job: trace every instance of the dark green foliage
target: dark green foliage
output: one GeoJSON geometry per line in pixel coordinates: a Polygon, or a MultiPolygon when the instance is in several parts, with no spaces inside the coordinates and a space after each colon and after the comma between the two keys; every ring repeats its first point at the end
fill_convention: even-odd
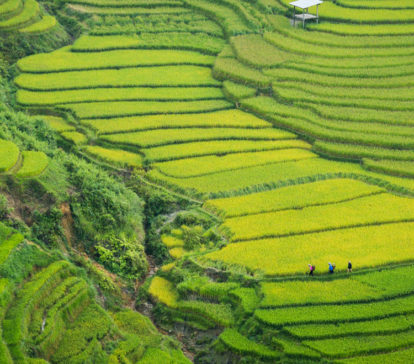
{"type": "Polygon", "coordinates": [[[63,215],[61,211],[57,208],[53,208],[43,213],[38,211],[34,211],[33,216],[33,220],[32,233],[35,238],[45,243],[49,246],[54,247],[56,246],[56,240],[58,237],[62,237],[63,234],[60,222],[63,215]]]}
{"type": "Polygon", "coordinates": [[[2,220],[6,218],[10,211],[9,207],[8,206],[7,198],[5,196],[1,195],[0,196],[0,220],[2,220]]]}

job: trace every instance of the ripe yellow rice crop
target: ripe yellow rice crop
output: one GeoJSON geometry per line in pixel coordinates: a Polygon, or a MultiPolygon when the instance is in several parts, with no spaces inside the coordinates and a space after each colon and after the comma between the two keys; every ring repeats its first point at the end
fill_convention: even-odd
{"type": "Polygon", "coordinates": [[[169,307],[176,307],[177,303],[178,295],[172,283],[165,279],[160,277],[154,277],[151,283],[148,291],[155,299],[169,307]]]}
{"type": "Polygon", "coordinates": [[[252,129],[230,128],[182,128],[178,129],[162,129],[145,131],[141,132],[114,134],[101,136],[101,139],[111,142],[134,145],[142,147],[148,147],[195,141],[212,140],[270,140],[291,139],[293,134],[285,131],[274,129],[252,129]]]}
{"type": "Polygon", "coordinates": [[[273,237],[313,232],[372,224],[376,224],[403,221],[414,221],[414,199],[399,197],[385,193],[362,197],[347,201],[319,206],[312,206],[297,210],[278,211],[238,217],[227,219],[222,226],[230,230],[234,241],[258,239],[265,237],[273,237]]]}
{"type": "Polygon", "coordinates": [[[207,254],[204,258],[220,261],[229,264],[236,264],[244,266],[252,271],[261,270],[267,275],[304,274],[308,269],[307,264],[315,264],[317,273],[323,273],[328,271],[328,262],[335,262],[338,270],[346,270],[348,260],[352,261],[355,269],[370,267],[397,262],[409,261],[414,259],[414,222],[408,223],[397,223],[362,227],[280,238],[258,240],[240,243],[233,243],[218,251],[207,254]]]}
{"type": "Polygon", "coordinates": [[[232,217],[288,209],[293,209],[302,208],[308,206],[336,202],[384,191],[380,187],[369,185],[361,181],[349,179],[332,179],[300,185],[295,185],[273,190],[246,195],[227,198],[210,200],[205,203],[205,207],[210,209],[222,211],[226,217],[232,217]]]}
{"type": "MultiPolygon", "coordinates": [[[[234,109],[192,114],[176,114],[154,115],[139,116],[105,119],[83,119],[82,122],[103,134],[114,133],[122,131],[130,131],[165,128],[200,127],[233,127],[260,128],[271,127],[270,123],[249,113],[234,109]]],[[[173,88],[169,88],[170,92],[174,92],[173,88]]],[[[184,88],[188,90],[191,92],[191,88],[184,88]]]]}
{"type": "Polygon", "coordinates": [[[308,150],[306,150],[292,148],[279,150],[258,152],[242,153],[229,154],[222,156],[208,156],[196,158],[188,158],[155,164],[155,167],[159,169],[162,173],[170,176],[182,178],[191,177],[221,172],[224,171],[250,167],[250,166],[267,164],[312,158],[317,156],[308,150]]]}
{"type": "Polygon", "coordinates": [[[85,148],[86,152],[103,160],[111,163],[120,164],[121,166],[138,167],[142,167],[142,159],[141,155],[117,149],[111,149],[103,148],[99,146],[86,146],[85,148]]]}

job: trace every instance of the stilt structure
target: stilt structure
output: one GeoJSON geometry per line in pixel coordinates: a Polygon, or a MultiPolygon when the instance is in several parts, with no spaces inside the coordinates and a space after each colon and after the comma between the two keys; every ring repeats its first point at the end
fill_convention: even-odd
{"type": "Polygon", "coordinates": [[[296,18],[302,20],[303,25],[303,29],[305,26],[305,21],[308,20],[315,19],[317,23],[319,18],[318,11],[318,6],[324,2],[320,0],[299,0],[289,3],[294,7],[293,18],[293,23],[295,27],[296,18]],[[309,14],[309,8],[315,6],[316,6],[316,15],[312,14],[309,14]],[[296,14],[296,8],[298,8],[302,9],[302,14],[296,14]]]}

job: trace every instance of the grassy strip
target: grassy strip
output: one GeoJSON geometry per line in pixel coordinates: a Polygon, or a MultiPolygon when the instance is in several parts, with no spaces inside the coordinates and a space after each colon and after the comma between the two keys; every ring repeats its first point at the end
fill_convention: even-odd
{"type": "Polygon", "coordinates": [[[71,4],[71,9],[82,13],[104,15],[138,15],[171,14],[184,14],[189,12],[189,10],[185,8],[165,6],[166,7],[157,7],[151,8],[139,6],[137,7],[127,6],[129,7],[105,7],[86,5],[71,4]]]}
{"type": "Polygon", "coordinates": [[[220,88],[212,87],[159,87],[155,88],[145,87],[139,87],[135,88],[103,88],[59,91],[42,91],[42,92],[23,90],[18,90],[16,98],[19,103],[23,105],[34,105],[38,106],[53,105],[73,103],[106,101],[147,101],[151,100],[158,101],[179,101],[200,100],[219,99],[223,98],[223,93],[220,88]]]}
{"type": "MultiPolygon", "coordinates": [[[[338,47],[314,44],[310,47],[308,42],[299,39],[295,39],[276,32],[268,32],[263,35],[264,39],[277,48],[290,54],[290,58],[293,60],[293,55],[320,57],[335,59],[339,61],[343,58],[384,57],[401,55],[399,56],[413,56],[414,48],[410,47],[393,47],[361,48],[357,47],[353,48],[336,46],[338,47]]],[[[380,58],[377,62],[381,62],[380,58]]]]}
{"type": "Polygon", "coordinates": [[[13,142],[1,139],[0,140],[0,172],[5,172],[7,171],[16,164],[19,158],[19,153],[20,153],[19,149],[13,142]]]}
{"type": "MultiPolygon", "coordinates": [[[[336,120],[343,120],[365,122],[374,122],[395,125],[402,125],[413,126],[412,116],[413,112],[411,111],[391,111],[377,110],[380,108],[368,109],[353,107],[348,107],[312,104],[311,107],[315,110],[317,114],[324,118],[336,120]]],[[[306,106],[310,104],[302,103],[306,106]]]]}
{"type": "Polygon", "coordinates": [[[325,204],[338,202],[364,196],[383,191],[380,187],[369,185],[360,181],[348,179],[330,179],[332,180],[320,181],[299,185],[289,186],[273,190],[246,195],[220,199],[209,200],[204,204],[205,208],[215,211],[221,211],[221,215],[227,217],[232,217],[288,209],[301,209],[308,206],[325,204]]]}
{"type": "Polygon", "coordinates": [[[251,355],[256,356],[260,358],[270,358],[274,359],[279,357],[280,354],[270,349],[263,345],[250,340],[233,329],[226,329],[219,335],[219,340],[224,344],[231,350],[239,354],[244,355],[251,355]]]}
{"type": "Polygon", "coordinates": [[[268,128],[270,123],[249,113],[234,109],[222,110],[208,113],[186,114],[176,114],[154,115],[128,117],[107,119],[83,119],[82,123],[94,129],[99,133],[104,134],[142,130],[173,128],[198,127],[223,127],[246,128],[268,128]]]}
{"type": "Polygon", "coordinates": [[[68,131],[66,132],[62,132],[60,135],[65,139],[77,145],[82,145],[87,143],[88,139],[85,135],[79,132],[75,131],[68,131]]]}
{"type": "Polygon", "coordinates": [[[237,58],[244,63],[255,68],[272,67],[279,65],[286,60],[286,56],[275,47],[264,40],[262,36],[257,34],[250,34],[230,38],[230,43],[232,46],[237,58]]]}
{"type": "MultiPolygon", "coordinates": [[[[218,251],[207,254],[205,258],[230,264],[237,264],[245,267],[251,271],[261,270],[267,275],[304,274],[307,270],[307,264],[314,264],[316,268],[316,273],[328,271],[328,262],[335,262],[338,270],[346,270],[348,260],[352,261],[357,268],[372,267],[397,262],[411,261],[414,257],[410,244],[414,236],[413,222],[401,223],[369,226],[331,231],[273,239],[264,239],[240,243],[233,243],[218,251]]],[[[312,319],[313,315],[309,314],[308,319],[312,319]]]]}
{"type": "Polygon", "coordinates": [[[388,101],[386,100],[405,101],[413,101],[414,98],[411,87],[393,88],[388,89],[382,88],[347,87],[342,87],[333,85],[332,87],[327,87],[316,84],[304,84],[298,85],[298,83],[293,81],[287,81],[280,85],[274,84],[274,91],[276,92],[281,88],[285,89],[289,88],[299,90],[303,92],[307,92],[309,94],[314,94],[315,96],[330,97],[334,94],[337,97],[363,100],[361,99],[388,101]]]}
{"type": "Polygon", "coordinates": [[[166,114],[177,113],[175,114],[192,113],[199,113],[232,108],[232,104],[225,100],[198,100],[196,101],[173,101],[169,102],[147,101],[126,101],[98,102],[84,103],[60,105],[59,108],[68,109],[75,113],[80,119],[106,118],[110,118],[137,115],[166,114]]]}
{"type": "Polygon", "coordinates": [[[260,300],[261,299],[257,296],[256,291],[254,288],[250,288],[240,287],[242,288],[237,288],[230,291],[230,295],[236,297],[240,302],[241,307],[243,308],[244,312],[249,313],[253,313],[256,308],[258,307],[260,300]]]}
{"type": "Polygon", "coordinates": [[[321,323],[344,322],[349,322],[363,320],[372,320],[376,318],[380,318],[414,312],[414,300],[412,295],[407,297],[398,298],[391,300],[377,302],[341,305],[317,306],[286,308],[280,308],[276,310],[263,310],[265,309],[256,310],[255,317],[262,322],[274,326],[285,325],[289,325],[301,323],[321,323]]]}
{"type": "Polygon", "coordinates": [[[19,87],[31,90],[41,90],[45,91],[52,90],[79,89],[85,88],[108,87],[160,86],[218,86],[220,83],[212,78],[210,69],[205,67],[193,66],[162,66],[158,67],[128,68],[117,70],[103,70],[67,72],[61,72],[41,74],[21,74],[14,81],[19,87]]]}
{"type": "Polygon", "coordinates": [[[100,159],[106,162],[113,163],[120,166],[125,167],[135,167],[139,168],[142,167],[142,159],[141,155],[117,149],[109,149],[103,148],[99,146],[86,146],[85,151],[89,154],[100,159]]]}
{"type": "Polygon", "coordinates": [[[302,109],[293,106],[289,107],[271,98],[262,96],[241,101],[242,106],[246,109],[262,115],[266,115],[268,119],[272,120],[277,126],[281,126],[312,138],[338,143],[344,143],[357,144],[375,147],[402,149],[409,149],[414,145],[414,141],[407,136],[378,134],[370,133],[346,131],[327,129],[326,126],[320,123],[323,119],[315,116],[308,110],[299,111],[302,109]],[[299,117],[294,115],[302,115],[299,117]]]}
{"type": "Polygon", "coordinates": [[[232,312],[231,305],[221,304],[208,303],[200,301],[179,301],[178,307],[180,311],[188,312],[200,315],[205,318],[212,321],[220,326],[227,327],[234,325],[234,318],[232,312]]]}
{"type": "MultiPolygon", "coordinates": [[[[264,297],[261,303],[262,307],[293,305],[319,304],[332,303],[370,301],[374,299],[382,299],[390,297],[412,293],[414,280],[412,275],[414,271],[414,266],[411,265],[392,269],[375,271],[364,274],[342,277],[341,279],[326,281],[301,281],[279,282],[263,282],[261,285],[264,297]]],[[[315,337],[319,333],[315,331],[315,337]]]]}
{"type": "Polygon", "coordinates": [[[410,315],[411,316],[398,316],[376,320],[357,322],[351,322],[332,324],[307,324],[294,326],[290,326],[285,328],[290,334],[302,339],[315,339],[339,337],[350,335],[384,334],[385,334],[408,330],[414,326],[414,316],[410,315]]]}
{"type": "Polygon", "coordinates": [[[251,97],[255,96],[256,92],[256,89],[239,84],[229,81],[224,81],[223,84],[223,91],[226,96],[232,100],[237,101],[243,98],[251,97]]]}
{"type": "Polygon", "coordinates": [[[319,353],[301,344],[285,338],[277,336],[272,338],[272,343],[282,348],[285,355],[289,357],[298,358],[316,359],[320,357],[319,353]]]}
{"type": "Polygon", "coordinates": [[[166,7],[170,6],[171,7],[183,5],[181,1],[171,0],[153,0],[149,3],[145,1],[127,0],[118,1],[106,0],[70,0],[70,3],[76,4],[89,5],[99,7],[136,7],[141,6],[144,8],[151,8],[166,7]]]}
{"type": "Polygon", "coordinates": [[[400,348],[409,346],[414,344],[414,331],[407,331],[409,332],[396,333],[389,335],[362,336],[345,337],[334,339],[324,339],[312,341],[304,341],[304,344],[318,351],[331,358],[348,357],[364,354],[370,354],[394,350],[400,348]]]}
{"type": "Polygon", "coordinates": [[[155,167],[159,169],[163,174],[178,178],[185,178],[217,173],[224,171],[233,170],[258,165],[262,165],[295,160],[299,160],[316,157],[315,155],[307,150],[296,149],[292,148],[283,150],[245,153],[238,153],[221,156],[209,156],[194,158],[188,158],[160,163],[155,164],[155,167]]]}
{"type": "Polygon", "coordinates": [[[313,104],[318,105],[322,105],[323,107],[336,106],[344,107],[363,108],[388,111],[413,111],[414,109],[411,101],[381,100],[364,98],[360,99],[354,98],[345,98],[333,96],[325,97],[308,93],[309,92],[291,88],[278,87],[275,83],[274,90],[277,94],[277,96],[285,100],[296,103],[305,103],[311,106],[313,104]]]}
{"type": "Polygon", "coordinates": [[[366,169],[377,172],[382,173],[403,177],[407,177],[412,178],[414,177],[414,162],[410,161],[405,161],[375,160],[369,159],[363,158],[363,165],[366,169]]]}
{"type": "Polygon", "coordinates": [[[317,304],[366,301],[383,297],[383,292],[367,284],[351,279],[340,279],[333,281],[302,281],[280,282],[261,282],[261,293],[265,296],[260,303],[260,307],[265,308],[304,304],[317,304]]]}
{"type": "Polygon", "coordinates": [[[363,78],[370,79],[390,77],[407,76],[413,75],[412,64],[394,64],[389,66],[385,64],[380,66],[380,62],[377,62],[376,67],[370,68],[365,68],[361,66],[351,68],[341,67],[339,63],[337,66],[324,66],[317,64],[294,61],[284,62],[283,66],[290,69],[303,71],[316,74],[349,78],[354,78],[356,82],[360,81],[356,79],[363,78]]]}
{"type": "Polygon", "coordinates": [[[388,88],[396,88],[394,89],[410,87],[414,84],[414,75],[406,76],[402,76],[388,77],[383,79],[379,78],[363,78],[339,77],[308,72],[281,67],[267,70],[264,70],[264,74],[278,82],[286,81],[303,82],[307,82],[315,85],[331,87],[337,87],[372,88],[376,89],[381,88],[387,89],[388,88]]]}
{"type": "Polygon", "coordinates": [[[51,53],[36,54],[19,60],[17,64],[19,68],[22,72],[35,73],[69,71],[96,69],[130,67],[147,66],[170,65],[196,65],[209,66],[213,64],[214,57],[194,52],[179,50],[119,50],[107,51],[96,53],[71,52],[65,48],[62,50],[58,50],[51,53]]]}
{"type": "Polygon", "coordinates": [[[19,31],[20,33],[29,34],[33,34],[42,33],[48,31],[54,27],[56,26],[57,22],[55,17],[54,16],[46,15],[42,15],[41,19],[30,25],[20,28],[19,31]]]}
{"type": "Polygon", "coordinates": [[[67,123],[63,118],[55,116],[49,115],[38,115],[38,118],[39,117],[45,121],[50,127],[58,132],[73,131],[75,130],[75,127],[67,123]]]}
{"type": "Polygon", "coordinates": [[[223,30],[219,25],[211,21],[206,17],[192,13],[186,14],[164,14],[137,16],[133,19],[125,19],[125,17],[118,17],[114,19],[113,17],[104,17],[96,21],[94,28],[88,33],[91,35],[121,35],[141,33],[199,33],[203,33],[217,37],[223,37],[223,30]]]}
{"type": "Polygon", "coordinates": [[[244,65],[235,59],[231,58],[217,58],[213,70],[213,76],[220,80],[230,80],[255,87],[264,88],[270,87],[270,79],[259,71],[248,67],[244,65]]]}
{"type": "Polygon", "coordinates": [[[276,150],[290,148],[294,148],[309,149],[309,144],[300,140],[291,139],[293,140],[265,141],[236,140],[218,141],[197,142],[163,146],[142,150],[148,160],[152,162],[163,161],[167,161],[177,159],[193,157],[199,157],[207,155],[214,155],[223,156],[231,153],[250,152],[257,152],[269,150],[276,150]]]}
{"type": "Polygon", "coordinates": [[[6,20],[0,21],[0,28],[7,29],[19,27],[29,22],[37,16],[40,10],[39,5],[35,0],[24,0],[23,7],[22,11],[18,14],[6,20]]]}
{"type": "Polygon", "coordinates": [[[269,140],[292,139],[292,133],[279,130],[266,128],[260,129],[223,128],[180,128],[178,129],[163,129],[123,134],[114,134],[101,136],[102,140],[141,147],[150,147],[164,145],[196,141],[219,140],[269,140]]]}
{"type": "Polygon", "coordinates": [[[171,186],[179,186],[181,189],[197,191],[199,193],[208,193],[212,198],[227,197],[277,188],[283,186],[325,179],[344,177],[366,181],[372,184],[383,186],[388,190],[410,195],[414,189],[414,184],[412,180],[383,175],[379,175],[365,170],[359,165],[349,163],[330,161],[318,158],[313,158],[307,160],[247,168],[235,171],[223,172],[219,174],[206,176],[183,179],[176,179],[162,175],[155,169],[149,172],[147,176],[162,183],[166,183],[171,186]]]}
{"type": "Polygon", "coordinates": [[[409,362],[414,355],[414,350],[412,347],[411,349],[399,350],[391,353],[381,354],[366,356],[357,357],[349,359],[340,360],[338,363],[357,364],[375,364],[380,362],[401,363],[409,362]]]}
{"type": "MultiPolygon", "coordinates": [[[[321,23],[323,24],[317,24],[317,31],[341,35],[367,35],[372,36],[405,35],[410,35],[414,34],[414,32],[411,24],[407,23],[395,24],[380,25],[380,24],[375,25],[353,24],[341,24],[326,22],[321,23]]],[[[309,29],[314,30],[316,27],[311,25],[309,29]]]]}
{"type": "Polygon", "coordinates": [[[382,9],[380,8],[389,9],[414,9],[413,4],[408,0],[400,0],[397,4],[395,1],[385,0],[378,1],[378,0],[369,1],[365,0],[360,0],[356,1],[352,0],[341,0],[337,2],[341,6],[351,8],[363,9],[367,8],[372,9],[382,9]]]}
{"type": "MultiPolygon", "coordinates": [[[[402,18],[407,22],[414,22],[414,11],[410,10],[367,9],[359,9],[347,8],[340,6],[333,2],[328,2],[320,9],[319,16],[325,19],[334,20],[339,22],[352,23],[372,24],[385,23],[400,23],[402,18]]],[[[280,0],[282,4],[288,6],[290,0],[280,0]]]]}
{"type": "Polygon", "coordinates": [[[290,210],[257,214],[226,219],[222,227],[231,231],[233,241],[250,240],[264,238],[300,234],[365,225],[414,220],[414,203],[412,199],[403,198],[392,195],[382,193],[376,195],[357,198],[349,201],[320,206],[312,206],[299,210],[290,210]],[[340,216],[340,219],[333,219],[332,216],[340,216]]]}
{"type": "Polygon", "coordinates": [[[310,23],[306,26],[314,31],[300,28],[293,28],[289,23],[285,21],[286,17],[279,15],[269,15],[267,18],[275,31],[289,38],[293,38],[294,40],[314,45],[345,48],[377,48],[412,47],[413,43],[410,36],[401,36],[396,37],[392,30],[397,28],[406,27],[411,27],[412,32],[412,26],[407,24],[389,25],[377,25],[349,24],[342,24],[326,22],[320,23],[316,26],[310,23]],[[343,29],[350,29],[346,37],[331,33],[326,33],[326,29],[338,30],[343,29]],[[375,29],[384,31],[382,34],[375,34],[375,29]],[[365,36],[364,30],[369,30],[373,33],[365,36]],[[384,30],[390,30],[387,32],[384,30]]]}
{"type": "Polygon", "coordinates": [[[21,153],[23,158],[23,163],[20,169],[16,172],[16,176],[20,178],[27,178],[36,176],[40,174],[47,168],[49,161],[47,156],[43,152],[29,151],[25,151],[21,153]]]}
{"type": "Polygon", "coordinates": [[[223,47],[225,42],[222,38],[212,36],[202,33],[169,32],[160,34],[146,33],[142,33],[138,36],[113,35],[103,36],[83,36],[74,42],[71,49],[74,52],[81,52],[104,51],[123,49],[157,49],[161,48],[168,49],[184,49],[202,52],[208,54],[215,55],[219,53],[223,47]]]}

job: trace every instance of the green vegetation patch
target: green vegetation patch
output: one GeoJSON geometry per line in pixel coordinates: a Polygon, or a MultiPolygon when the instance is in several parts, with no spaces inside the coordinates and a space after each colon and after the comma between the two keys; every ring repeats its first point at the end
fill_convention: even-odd
{"type": "Polygon", "coordinates": [[[15,79],[15,83],[21,88],[46,91],[53,90],[76,89],[102,87],[117,87],[150,86],[217,86],[221,84],[212,78],[210,69],[206,67],[194,66],[162,66],[158,67],[126,68],[118,70],[107,69],[105,70],[81,71],[75,71],[38,74],[21,74],[15,79]]]}
{"type": "Polygon", "coordinates": [[[138,168],[142,167],[142,156],[138,154],[129,152],[123,150],[117,149],[109,149],[98,146],[86,146],[85,151],[95,157],[104,161],[125,167],[138,167],[138,168]]]}
{"type": "Polygon", "coordinates": [[[42,173],[48,166],[49,160],[45,153],[41,152],[31,151],[22,151],[22,157],[23,159],[21,168],[16,172],[16,176],[22,178],[27,178],[36,176],[42,173]]]}
{"type": "Polygon", "coordinates": [[[216,155],[223,156],[231,153],[250,152],[257,152],[269,150],[277,150],[291,148],[296,148],[309,149],[309,144],[300,140],[292,139],[290,140],[266,141],[234,140],[220,141],[193,142],[156,147],[142,150],[148,160],[155,162],[158,161],[165,161],[184,158],[194,157],[198,157],[206,155],[216,155]]]}
{"type": "Polygon", "coordinates": [[[143,147],[147,147],[195,141],[214,140],[273,140],[288,139],[292,138],[292,134],[281,130],[273,129],[252,129],[230,128],[181,128],[179,129],[165,129],[150,131],[105,135],[101,136],[102,140],[108,141],[116,143],[127,144],[143,147]]]}
{"type": "Polygon", "coordinates": [[[223,343],[233,351],[243,355],[243,354],[252,355],[264,358],[277,358],[281,355],[278,352],[274,351],[263,345],[250,340],[233,329],[226,329],[220,334],[219,338],[223,343]]]}
{"type": "Polygon", "coordinates": [[[250,166],[284,162],[294,160],[298,160],[310,158],[315,158],[314,154],[306,150],[292,148],[279,150],[247,153],[239,153],[229,154],[222,156],[207,156],[203,157],[182,159],[175,161],[170,161],[156,164],[155,167],[159,169],[162,173],[171,176],[181,178],[192,177],[220,172],[224,171],[250,167],[250,166]]]}
{"type": "Polygon", "coordinates": [[[189,113],[206,112],[232,108],[232,104],[225,100],[200,100],[198,101],[173,101],[169,102],[151,101],[122,101],[100,102],[96,102],[72,104],[62,105],[61,108],[72,110],[80,119],[89,118],[105,118],[138,115],[163,114],[178,113],[176,114],[189,113]]]}
{"type": "Polygon", "coordinates": [[[130,87],[126,88],[101,88],[59,91],[45,91],[39,92],[19,89],[17,92],[17,100],[20,104],[27,105],[56,105],[60,104],[103,101],[147,101],[151,100],[162,101],[181,101],[198,100],[219,99],[223,99],[223,93],[220,88],[212,87],[158,87],[154,88],[146,87],[130,87]]]}
{"type": "Polygon", "coordinates": [[[191,65],[202,65],[207,66],[212,65],[214,61],[213,57],[194,52],[179,50],[116,50],[93,53],[89,52],[72,52],[65,47],[64,50],[58,50],[51,53],[36,54],[19,60],[17,64],[19,68],[22,72],[37,73],[81,70],[129,67],[184,64],[191,65]]]}
{"type": "Polygon", "coordinates": [[[7,171],[14,166],[17,162],[18,161],[20,152],[18,147],[12,142],[7,140],[4,140],[0,139],[0,172],[4,172],[7,171]]]}

